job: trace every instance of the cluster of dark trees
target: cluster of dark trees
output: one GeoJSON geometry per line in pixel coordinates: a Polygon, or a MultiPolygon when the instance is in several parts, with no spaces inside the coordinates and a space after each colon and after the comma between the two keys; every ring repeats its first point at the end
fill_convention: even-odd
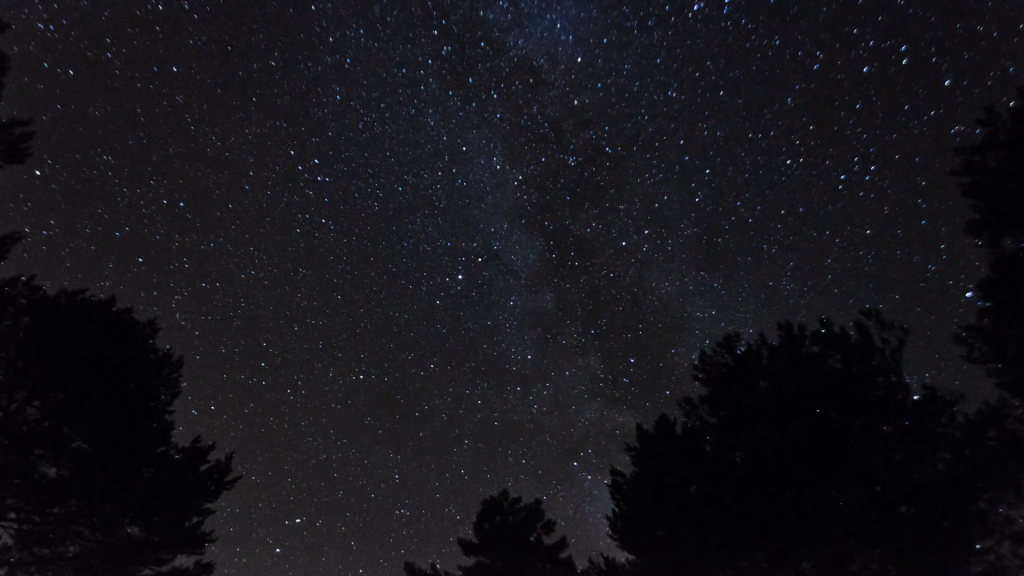
{"type": "MultiPolygon", "coordinates": [[[[990,106],[979,123],[984,133],[979,143],[958,150],[959,166],[952,172],[974,212],[965,229],[988,254],[988,271],[974,290],[979,303],[975,321],[954,331],[966,361],[983,366],[1001,395],[978,408],[969,409],[958,395],[927,386],[916,390],[902,372],[907,328],[866,309],[846,328],[825,319],[812,326],[782,322],[773,340],[763,334],[750,341],[733,332],[700,353],[692,372],[703,393],[680,400],[678,416],[661,415],[650,427],[637,425],[635,440],[626,446],[630,470],[612,468],[608,488],[614,505],[608,519],[608,534],[621,552],[621,558],[602,556],[580,569],[569,555],[566,537],[555,538],[555,522],[546,517],[540,501],[526,502],[504,491],[484,500],[472,528],[474,538],[457,540],[461,551],[472,562],[458,567],[460,576],[566,575],[833,576],[1009,575],[1024,572],[1024,502],[1021,494],[1024,459],[1024,131],[1024,89],[1005,114],[990,106]]],[[[406,576],[453,576],[433,565],[428,570],[407,562],[406,576]]]]}
{"type": "MultiPolygon", "coordinates": [[[[112,298],[101,298],[83,291],[47,290],[31,276],[16,275],[0,278],[0,576],[205,576],[213,573],[214,564],[202,557],[215,535],[204,524],[213,513],[212,505],[239,480],[232,473],[232,456],[214,457],[215,446],[197,437],[185,445],[174,440],[173,403],[181,392],[182,359],[156,342],[159,330],[154,320],[141,321],[112,298]]],[[[22,164],[31,157],[29,119],[0,118],[0,167],[22,164]]],[[[11,232],[0,237],[0,263],[6,260],[23,235],[11,232]]],[[[9,67],[8,56],[0,51],[0,99],[9,67]]],[[[9,26],[0,20],[0,34],[9,26]]]]}

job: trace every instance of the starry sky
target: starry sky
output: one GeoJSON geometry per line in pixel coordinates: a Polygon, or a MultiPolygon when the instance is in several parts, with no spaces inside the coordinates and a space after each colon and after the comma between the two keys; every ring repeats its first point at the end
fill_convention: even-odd
{"type": "Polygon", "coordinates": [[[603,483],[637,421],[647,421],[693,390],[687,367],[700,348],[728,331],[769,329],[780,319],[850,318],[862,306],[878,306],[913,329],[906,367],[912,381],[954,387],[975,398],[987,393],[979,374],[962,366],[948,334],[971,315],[970,287],[982,270],[982,256],[960,231],[967,210],[949,176],[953,147],[976,137],[972,120],[987,102],[1007,106],[1024,68],[1024,4],[1015,0],[710,0],[706,2],[547,0],[456,2],[417,0],[367,2],[8,0],[1,14],[15,25],[1,42],[14,61],[3,109],[36,118],[36,157],[0,176],[1,228],[28,230],[29,239],[7,268],[37,273],[48,286],[89,287],[163,320],[163,340],[186,357],[185,388],[176,417],[184,436],[199,433],[233,451],[244,481],[225,497],[213,524],[221,538],[211,552],[223,575],[400,574],[402,560],[455,562],[454,536],[466,534],[480,499],[504,487],[530,498],[541,496],[570,539],[577,560],[612,547],[603,533],[610,504],[603,483]]]}

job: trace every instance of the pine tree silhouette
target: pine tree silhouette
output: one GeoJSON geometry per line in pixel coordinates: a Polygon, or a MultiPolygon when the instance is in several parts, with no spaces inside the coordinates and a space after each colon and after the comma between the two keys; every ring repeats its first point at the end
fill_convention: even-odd
{"type": "Polygon", "coordinates": [[[998,387],[1019,400],[1024,400],[1024,277],[1024,108],[1024,88],[1018,91],[1016,104],[1003,115],[993,106],[987,107],[982,118],[977,123],[985,132],[980,142],[958,149],[960,164],[952,173],[959,183],[963,196],[970,201],[974,216],[966,224],[964,231],[988,251],[988,271],[973,291],[978,304],[974,323],[962,327],[955,339],[966,348],[965,357],[971,363],[982,365],[998,387]]]}
{"type": "MultiPolygon", "coordinates": [[[[1021,403],[1024,399],[1024,303],[1020,297],[1024,292],[1024,110],[1024,89],[1019,89],[1015,103],[1003,114],[994,106],[987,106],[977,123],[984,132],[979,142],[957,149],[959,165],[951,171],[973,212],[964,229],[988,254],[988,270],[976,285],[972,295],[978,301],[974,322],[960,328],[953,338],[965,348],[964,358],[969,362],[982,366],[997,387],[1008,394],[1015,404],[1000,402],[988,408],[998,418],[1005,418],[1012,422],[1016,436],[1004,442],[1018,441],[1024,434],[1024,415],[1021,411],[1021,403]]],[[[1024,571],[1024,495],[1018,490],[1004,493],[989,506],[1001,522],[999,531],[991,543],[991,554],[987,559],[1014,566],[1014,574],[1024,571]]],[[[1018,448],[1005,456],[1008,467],[1019,467],[1024,451],[1018,448]]]]}
{"type": "Polygon", "coordinates": [[[863,312],[849,331],[823,319],[816,328],[780,323],[776,342],[762,334],[751,342],[731,333],[700,355],[693,376],[706,392],[680,402],[682,419],[661,415],[650,429],[638,425],[635,442],[627,447],[632,470],[612,469],[610,487],[614,508],[609,518],[610,536],[631,559],[629,563],[591,563],[592,574],[807,575],[966,575],[992,545],[997,521],[984,504],[989,495],[1016,487],[1016,469],[1007,463],[1008,447],[1021,444],[1005,427],[1005,415],[994,409],[973,418],[957,413],[958,399],[929,388],[914,394],[903,375],[901,361],[907,330],[871,310],[863,312]]]}
{"type": "MultiPolygon", "coordinates": [[[[181,358],[155,344],[159,329],[155,321],[137,321],[129,308],[118,307],[114,298],[98,298],[81,291],[47,292],[30,277],[17,276],[0,279],[0,470],[0,575],[127,575],[202,576],[213,574],[213,563],[200,558],[215,536],[204,524],[213,513],[212,504],[239,480],[232,476],[232,455],[214,459],[215,444],[205,444],[197,437],[184,446],[173,440],[172,405],[181,392],[181,358]]],[[[19,234],[7,234],[1,240],[0,262],[6,259],[19,234]]]]}
{"type": "MultiPolygon", "coordinates": [[[[574,561],[567,553],[568,543],[565,535],[553,540],[557,523],[548,518],[539,499],[524,504],[522,497],[512,497],[506,489],[499,493],[484,499],[473,523],[473,539],[458,538],[457,542],[464,556],[474,561],[470,565],[459,565],[458,572],[462,576],[560,576],[578,573],[574,561]]],[[[442,572],[433,564],[428,571],[409,562],[405,564],[406,576],[453,576],[451,572],[442,572]]]]}
{"type": "Polygon", "coordinates": [[[155,321],[138,321],[129,308],[118,307],[113,298],[98,298],[81,291],[47,292],[31,278],[16,276],[0,280],[0,471],[0,575],[138,575],[195,576],[212,574],[213,564],[200,558],[215,538],[204,523],[213,513],[212,504],[239,479],[232,476],[232,456],[212,458],[216,445],[203,443],[198,437],[183,446],[175,441],[172,405],[181,392],[181,358],[155,343],[159,329],[155,321]],[[180,557],[194,557],[190,565],[179,564],[180,557]]]}

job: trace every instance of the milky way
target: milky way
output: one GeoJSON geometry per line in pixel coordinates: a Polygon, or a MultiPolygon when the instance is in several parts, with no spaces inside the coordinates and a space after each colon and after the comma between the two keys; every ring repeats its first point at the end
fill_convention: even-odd
{"type": "Polygon", "coordinates": [[[914,330],[906,366],[912,380],[956,387],[974,397],[985,393],[977,374],[963,367],[948,334],[971,316],[970,290],[981,271],[981,255],[960,231],[967,212],[948,174],[954,147],[976,137],[972,120],[986,103],[1005,105],[1022,79],[1024,4],[965,0],[624,2],[565,1],[452,3],[426,2],[48,2],[10,1],[4,13],[16,27],[2,39],[14,62],[4,108],[36,119],[36,157],[0,175],[2,229],[26,229],[30,239],[7,267],[36,273],[50,286],[90,287],[162,319],[165,341],[185,356],[187,385],[176,416],[184,434],[200,433],[233,451],[244,481],[223,500],[214,524],[221,538],[211,553],[223,575],[399,574],[402,560],[455,562],[454,536],[465,534],[480,499],[502,488],[545,500],[581,558],[612,547],[604,535],[609,502],[603,483],[637,421],[646,421],[692,390],[687,366],[700,348],[729,330],[765,330],[781,319],[850,318],[861,306],[879,306],[914,330]]]}

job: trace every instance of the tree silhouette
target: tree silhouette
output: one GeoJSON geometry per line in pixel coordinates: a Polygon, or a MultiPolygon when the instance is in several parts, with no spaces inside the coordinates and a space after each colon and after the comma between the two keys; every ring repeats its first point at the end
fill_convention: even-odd
{"type": "MultiPolygon", "coordinates": [[[[31,120],[21,119],[14,117],[0,119],[0,169],[5,165],[24,163],[31,155],[29,143],[35,133],[23,129],[31,124],[31,120]]],[[[0,51],[0,101],[2,101],[6,77],[10,71],[10,58],[5,52],[0,51]]],[[[3,35],[10,27],[10,23],[0,19],[0,35],[3,35]]]]}
{"type": "Polygon", "coordinates": [[[589,576],[629,576],[638,575],[642,573],[638,563],[633,559],[626,559],[624,560],[611,557],[605,554],[600,554],[597,560],[593,558],[588,559],[588,565],[580,573],[589,576]]]}
{"type": "Polygon", "coordinates": [[[978,283],[974,291],[978,304],[975,322],[962,328],[956,338],[966,349],[965,358],[970,362],[982,365],[998,387],[1019,400],[1024,400],[1024,265],[1024,109],[1024,88],[1017,93],[1017,104],[1002,115],[994,106],[987,107],[982,118],[977,123],[985,132],[980,142],[958,149],[960,164],[952,173],[959,183],[963,196],[970,201],[974,216],[966,224],[964,231],[988,251],[989,262],[987,274],[978,283]]]}
{"type": "MultiPolygon", "coordinates": [[[[484,499],[473,523],[473,539],[458,538],[457,542],[464,556],[473,560],[472,564],[457,567],[461,576],[553,576],[576,574],[577,570],[573,559],[567,554],[568,544],[565,535],[553,540],[557,522],[546,517],[541,500],[524,503],[522,497],[511,497],[506,489],[499,493],[484,499]]],[[[434,564],[427,570],[406,561],[405,570],[406,576],[452,576],[452,572],[442,571],[434,564]]]]}
{"type": "MultiPolygon", "coordinates": [[[[136,575],[199,576],[213,573],[213,564],[200,558],[215,538],[204,522],[213,514],[212,504],[239,479],[232,476],[232,456],[212,458],[215,447],[196,438],[184,445],[175,442],[172,404],[180,394],[182,358],[155,343],[159,330],[155,320],[141,321],[112,298],[99,298],[80,291],[48,292],[30,277],[14,276],[0,280],[0,537],[0,575],[136,575]]],[[[2,261],[19,237],[9,234],[3,238],[2,261]]]]}
{"type": "Polygon", "coordinates": [[[997,521],[986,504],[988,496],[1015,487],[1016,472],[1007,451],[1021,447],[1018,438],[1004,428],[1005,416],[996,407],[974,417],[957,412],[958,399],[927,388],[915,394],[903,376],[901,359],[908,330],[867,309],[856,320],[850,330],[823,319],[815,329],[783,322],[773,343],[763,334],[751,342],[731,333],[700,354],[693,375],[704,391],[700,397],[681,400],[682,420],[661,415],[650,429],[638,424],[635,443],[627,446],[631,471],[612,469],[610,487],[614,508],[609,518],[610,536],[632,558],[628,565],[607,561],[590,565],[593,574],[773,575],[778,574],[867,575],[965,574],[991,549],[997,521]]]}

